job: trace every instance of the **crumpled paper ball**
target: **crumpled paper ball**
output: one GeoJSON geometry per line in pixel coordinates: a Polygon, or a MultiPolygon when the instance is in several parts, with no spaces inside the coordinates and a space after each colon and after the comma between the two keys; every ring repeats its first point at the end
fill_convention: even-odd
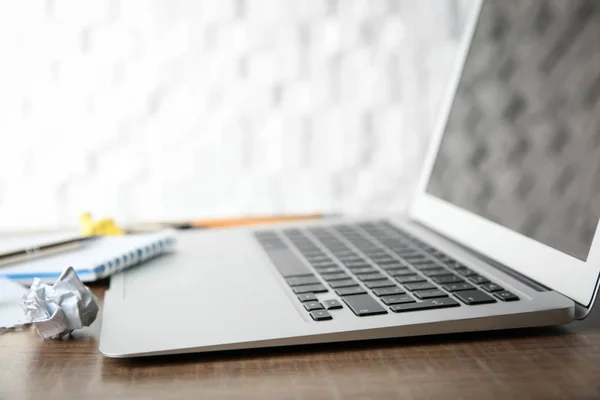
{"type": "Polygon", "coordinates": [[[45,339],[61,339],[75,330],[92,324],[96,318],[99,309],[97,299],[89,289],[81,281],[73,268],[69,267],[64,271],[53,285],[43,284],[39,279],[35,279],[27,293],[22,296],[21,306],[30,322],[33,323],[39,335],[45,339]]]}

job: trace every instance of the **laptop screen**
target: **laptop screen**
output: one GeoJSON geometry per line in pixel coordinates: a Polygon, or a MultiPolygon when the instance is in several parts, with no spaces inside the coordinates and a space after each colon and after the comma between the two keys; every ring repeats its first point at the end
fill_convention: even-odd
{"type": "Polygon", "coordinates": [[[439,150],[427,188],[428,193],[581,260],[587,259],[600,215],[600,1],[592,0],[547,1],[489,0],[484,2],[439,150]]]}

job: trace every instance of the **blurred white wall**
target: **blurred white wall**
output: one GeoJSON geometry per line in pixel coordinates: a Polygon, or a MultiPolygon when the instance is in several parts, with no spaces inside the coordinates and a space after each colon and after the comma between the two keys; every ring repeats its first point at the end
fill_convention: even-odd
{"type": "Polygon", "coordinates": [[[177,218],[280,213],[329,212],[402,211],[415,182],[443,89],[446,83],[469,4],[466,0],[74,0],[0,1],[0,230],[76,225],[79,213],[86,209],[99,216],[114,216],[121,222],[177,218]]]}

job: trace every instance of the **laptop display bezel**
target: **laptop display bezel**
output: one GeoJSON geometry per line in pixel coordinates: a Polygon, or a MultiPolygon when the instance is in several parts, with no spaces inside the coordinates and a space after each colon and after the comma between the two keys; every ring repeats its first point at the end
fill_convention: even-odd
{"type": "Polygon", "coordinates": [[[416,193],[409,207],[409,217],[446,236],[570,298],[585,307],[590,307],[594,299],[600,272],[600,234],[597,228],[587,260],[583,261],[516,232],[430,194],[426,192],[428,184],[449,116],[462,73],[484,0],[477,0],[470,11],[459,48],[457,62],[445,97],[442,102],[440,117],[433,133],[423,170],[419,180],[416,193]]]}

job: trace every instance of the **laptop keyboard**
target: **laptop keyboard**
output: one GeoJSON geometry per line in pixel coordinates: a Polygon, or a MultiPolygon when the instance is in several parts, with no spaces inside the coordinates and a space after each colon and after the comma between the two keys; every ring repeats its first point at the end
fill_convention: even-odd
{"type": "Polygon", "coordinates": [[[344,308],[337,299],[326,300],[319,303],[315,293],[335,292],[351,311],[359,317],[386,314],[390,311],[397,313],[464,306],[472,306],[503,301],[518,301],[519,297],[475,272],[441,251],[421,241],[414,236],[385,221],[375,221],[353,224],[340,224],[307,228],[294,228],[279,230],[261,230],[255,232],[255,236],[277,269],[308,312],[315,321],[331,320],[334,316],[328,311],[344,308]]]}

